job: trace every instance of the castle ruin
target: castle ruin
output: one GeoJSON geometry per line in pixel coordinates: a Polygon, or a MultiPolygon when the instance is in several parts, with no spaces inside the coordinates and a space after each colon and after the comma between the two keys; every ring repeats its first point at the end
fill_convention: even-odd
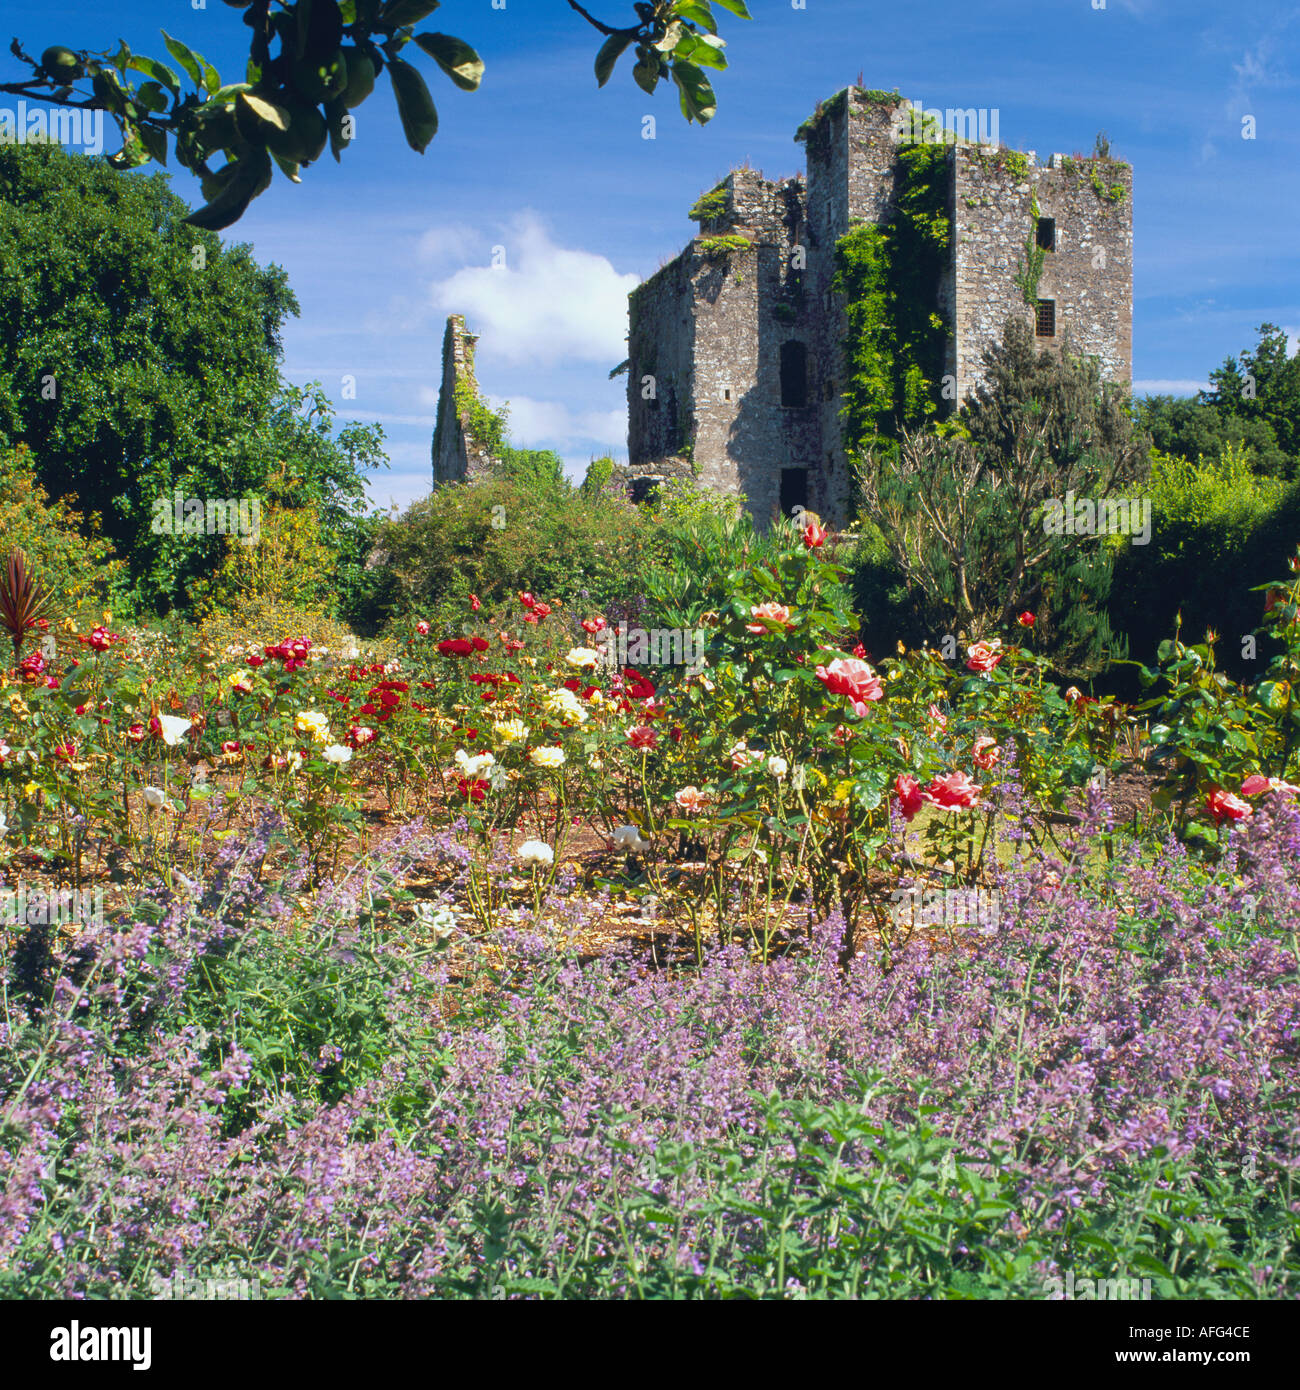
{"type": "Polygon", "coordinates": [[[976,112],[923,112],[896,95],[849,88],[821,106],[795,137],[805,145],[807,175],[773,183],[749,168],[736,169],[692,210],[700,231],[680,255],[637,288],[630,297],[628,389],[630,466],[634,477],[692,476],[706,489],[741,494],[761,526],[804,505],[838,526],[851,520],[854,507],[842,418],[848,320],[843,296],[835,288],[835,246],[856,226],[887,224],[896,216],[903,144],[923,138],[942,146],[948,225],[945,261],[926,293],[947,332],[943,395],[955,407],[978,382],[983,351],[1001,337],[1008,317],[1034,325],[1041,345],[1097,356],[1106,378],[1127,383],[1131,376],[1132,176],[1130,167],[1108,159],[1053,156],[1048,165],[976,139],[976,112]],[[1035,294],[1025,294],[1026,257],[1039,264],[1035,294]],[[942,127],[965,125],[955,138],[942,127]]]}
{"type": "MultiPolygon", "coordinates": [[[[933,409],[953,410],[980,382],[981,358],[1013,318],[1033,327],[1040,345],[1097,357],[1106,378],[1127,384],[1132,374],[1132,170],[1101,152],[1091,157],[1054,155],[1046,164],[998,145],[996,111],[991,126],[974,111],[924,110],[897,95],[851,87],[821,105],[795,135],[805,148],[807,173],[776,184],[750,168],[736,168],[690,211],[700,230],[682,252],[630,294],[628,345],[629,465],[634,497],[665,477],[682,476],[709,490],[740,495],[761,527],[802,505],[835,526],[851,522],[855,507],[844,416],[850,357],[849,306],[836,278],[836,250],[860,227],[892,228],[900,219],[900,199],[909,195],[907,145],[939,146],[927,169],[930,195],[948,219],[933,268],[912,287],[937,336],[933,409]]],[[[469,428],[466,403],[474,398],[473,343],[460,316],[450,317],[444,339],[442,391],[434,443],[434,484],[483,477],[494,465],[469,428]]]]}

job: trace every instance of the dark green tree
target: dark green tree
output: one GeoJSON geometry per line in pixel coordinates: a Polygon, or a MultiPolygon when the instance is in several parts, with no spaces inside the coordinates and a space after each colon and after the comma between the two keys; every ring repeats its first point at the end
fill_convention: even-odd
{"type": "Polygon", "coordinates": [[[157,533],[155,506],[167,496],[229,499],[255,496],[273,473],[291,479],[295,503],[320,507],[336,540],[362,505],[364,470],[381,459],[378,432],[355,425],[334,440],[328,404],[319,392],[284,387],[280,379],[281,326],[298,308],[282,268],[258,266],[245,246],[223,247],[215,234],[185,225],[186,205],[168,190],[166,175],[121,177],[98,160],[66,153],[55,145],[0,146],[0,447],[27,444],[36,479],[53,498],[76,495],[81,512],[101,514],[104,534],[126,561],[141,597],[162,609],[183,601],[187,582],[217,564],[223,542],[219,536],[177,538],[157,533]]]}
{"type": "Polygon", "coordinates": [[[1068,493],[1096,500],[1121,494],[1144,474],[1150,443],[1134,424],[1124,390],[1102,380],[1096,360],[1038,350],[1030,328],[1011,320],[1001,342],[985,353],[983,383],[967,401],[958,421],[916,434],[904,430],[898,451],[883,447],[868,454],[861,475],[867,542],[858,593],[896,604],[891,632],[889,615],[868,612],[869,635],[876,648],[893,636],[936,643],[944,633],[983,637],[1010,630],[1022,609],[1037,613],[1035,639],[1065,675],[1095,675],[1119,649],[1104,613],[1117,546],[1110,537],[1055,534],[1043,525],[1047,505],[1068,493]]]}
{"type": "Polygon", "coordinates": [[[1211,390],[1201,393],[1201,400],[1225,416],[1256,424],[1265,424],[1271,429],[1281,449],[1294,462],[1300,458],[1300,351],[1288,358],[1286,331],[1266,322],[1258,328],[1259,341],[1255,348],[1242,351],[1235,361],[1230,358],[1210,376],[1211,390]]]}

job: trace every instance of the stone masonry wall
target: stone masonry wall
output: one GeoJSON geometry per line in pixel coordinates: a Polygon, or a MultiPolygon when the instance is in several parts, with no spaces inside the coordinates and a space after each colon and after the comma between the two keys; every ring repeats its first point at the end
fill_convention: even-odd
{"type": "Polygon", "coordinates": [[[1056,301],[1056,337],[1039,339],[1040,344],[1059,351],[1068,338],[1073,351],[1099,356],[1105,377],[1128,384],[1131,377],[1132,337],[1131,300],[1132,250],[1131,169],[1106,162],[1099,167],[1106,188],[1119,183],[1125,195],[1116,202],[1098,195],[1091,185],[1089,160],[1067,173],[1055,156],[1050,166],[1039,166],[1031,153],[1028,170],[1021,175],[1007,167],[1006,160],[961,147],[956,151],[954,197],[954,265],[957,392],[960,400],[981,380],[980,361],[985,350],[1001,338],[1008,317],[1033,325],[1035,316],[1015,278],[1025,264],[1025,240],[1033,233],[1032,198],[1037,197],[1040,216],[1056,219],[1057,250],[1046,252],[1037,297],[1056,301]]]}
{"type": "Polygon", "coordinates": [[[450,315],[447,320],[444,334],[442,358],[442,378],[437,419],[433,443],[433,479],[435,487],[440,483],[469,481],[491,474],[494,464],[485,447],[472,437],[467,413],[459,411],[456,399],[456,383],[465,382],[476,397],[478,390],[474,374],[473,355],[477,336],[467,332],[463,315],[450,315]]]}
{"type": "Polygon", "coordinates": [[[693,253],[689,248],[632,292],[629,304],[629,357],[628,380],[629,428],[629,464],[633,473],[654,473],[657,460],[679,455],[691,436],[694,405],[693,376],[695,317],[694,291],[690,268],[693,253]],[[653,396],[645,396],[652,385],[653,396]]]}

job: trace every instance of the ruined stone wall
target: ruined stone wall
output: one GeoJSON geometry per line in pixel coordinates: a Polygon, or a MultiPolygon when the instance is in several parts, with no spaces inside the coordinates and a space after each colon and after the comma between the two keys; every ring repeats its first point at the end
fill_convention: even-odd
{"type": "MultiPolygon", "coordinates": [[[[898,190],[897,117],[901,103],[853,88],[825,102],[795,136],[806,145],[807,179],[775,185],[751,169],[734,170],[705,205],[715,209],[684,253],[633,293],[629,342],[630,466],[651,472],[689,448],[698,482],[720,492],[742,492],[761,525],[777,512],[783,469],[807,469],[807,505],[834,524],[845,524],[853,514],[850,471],[842,443],[845,306],[833,288],[835,245],[853,226],[891,218],[898,190]],[[781,404],[781,345],[794,341],[807,348],[807,406],[794,408],[781,404]],[[654,375],[658,402],[643,401],[642,381],[654,375]],[[724,244],[736,236],[748,239],[745,246],[724,244]]],[[[952,233],[951,255],[936,290],[938,309],[952,328],[944,370],[956,379],[958,401],[977,383],[984,350],[1000,339],[1009,316],[1033,325],[1035,316],[1017,279],[1035,229],[1031,209],[1056,220],[1056,249],[1047,252],[1037,296],[1056,302],[1057,334],[1039,342],[1099,356],[1106,376],[1127,383],[1131,372],[1132,176],[1127,166],[1101,161],[1102,197],[1093,186],[1091,160],[1042,166],[1032,157],[957,144],[948,165],[948,208],[952,233]]]]}
{"type": "Polygon", "coordinates": [[[473,437],[467,412],[461,409],[457,401],[457,383],[463,383],[461,395],[465,395],[465,387],[477,399],[478,389],[474,373],[474,347],[478,337],[467,332],[463,315],[452,315],[447,318],[442,350],[442,379],[432,451],[434,487],[441,483],[469,481],[490,475],[495,465],[485,446],[473,437]]]}
{"type": "Polygon", "coordinates": [[[1036,296],[1056,301],[1056,336],[1038,340],[1042,346],[1060,350],[1068,337],[1073,351],[1099,356],[1106,378],[1127,383],[1131,377],[1132,339],[1132,256],[1131,169],[1104,161],[1098,168],[1106,190],[1118,183],[1125,191],[1119,199],[1098,195],[1091,184],[1089,160],[1067,173],[1055,156],[1051,166],[1040,166],[1031,152],[1027,171],[1015,169],[1015,161],[960,147],[956,152],[954,198],[954,313],[956,333],[955,371],[959,400],[981,380],[980,361],[985,350],[1001,338],[1008,317],[1033,325],[1036,316],[1016,278],[1026,262],[1026,241],[1035,229],[1032,207],[1036,196],[1039,216],[1056,219],[1056,250],[1046,251],[1036,296]]]}
{"type": "Polygon", "coordinates": [[[854,509],[849,463],[842,442],[843,383],[845,374],[844,343],[848,329],[844,302],[833,290],[835,245],[853,226],[866,222],[880,224],[892,214],[896,189],[896,150],[892,128],[899,103],[885,103],[854,87],[832,98],[799,132],[807,157],[808,247],[807,298],[817,317],[809,332],[814,344],[817,430],[820,440],[816,476],[810,506],[833,524],[848,524],[854,509]]]}
{"type": "Polygon", "coordinates": [[[690,248],[631,292],[629,304],[629,357],[628,380],[629,428],[629,464],[633,471],[652,471],[656,460],[679,455],[693,432],[694,292],[690,270],[690,248]],[[648,399],[645,393],[651,384],[654,392],[648,399]]]}

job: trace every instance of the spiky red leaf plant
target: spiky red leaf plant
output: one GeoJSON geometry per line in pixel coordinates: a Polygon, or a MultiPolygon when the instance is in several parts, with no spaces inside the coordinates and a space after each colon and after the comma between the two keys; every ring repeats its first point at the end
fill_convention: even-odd
{"type": "Polygon", "coordinates": [[[53,598],[29,565],[25,553],[20,549],[12,549],[0,577],[0,626],[8,635],[12,643],[15,664],[19,659],[23,642],[28,632],[44,614],[53,598]]]}

